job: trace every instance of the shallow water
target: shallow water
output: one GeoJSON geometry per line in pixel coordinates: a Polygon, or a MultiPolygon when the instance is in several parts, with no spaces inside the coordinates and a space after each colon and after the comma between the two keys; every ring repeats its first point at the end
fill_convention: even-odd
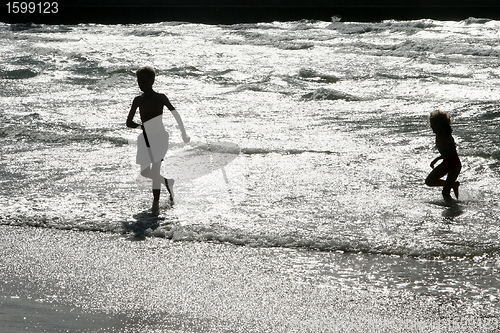
{"type": "Polygon", "coordinates": [[[500,22],[471,19],[457,23],[426,20],[365,23],[301,21],[217,26],[172,22],[138,25],[0,26],[0,96],[1,192],[0,223],[86,231],[100,231],[185,241],[217,242],[258,247],[294,248],[297,264],[289,269],[302,278],[321,276],[328,285],[395,289],[459,300],[473,312],[480,307],[489,315],[499,312],[500,230],[500,187],[499,90],[498,42],[500,22]],[[185,146],[168,110],[163,119],[170,134],[171,146],[161,170],[169,178],[175,178],[176,205],[170,209],[165,196],[160,219],[151,219],[147,211],[151,203],[150,183],[141,177],[135,159],[136,130],[127,129],[124,124],[133,97],[139,93],[133,72],[141,65],[152,65],[157,69],[156,90],[167,94],[181,115],[193,142],[185,146]],[[462,183],[460,201],[450,206],[443,202],[438,189],[425,187],[424,180],[437,153],[427,119],[434,108],[451,113],[455,139],[464,166],[458,180],[462,183]]]}

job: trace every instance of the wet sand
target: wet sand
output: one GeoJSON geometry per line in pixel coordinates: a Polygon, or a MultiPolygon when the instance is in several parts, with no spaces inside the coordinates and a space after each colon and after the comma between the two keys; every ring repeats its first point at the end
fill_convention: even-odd
{"type": "Polygon", "coordinates": [[[482,318],[466,314],[460,304],[444,303],[437,298],[384,288],[372,289],[348,287],[333,283],[325,284],[321,278],[316,279],[302,272],[308,268],[297,264],[297,256],[314,258],[314,252],[277,248],[259,248],[202,242],[177,242],[160,238],[148,238],[138,241],[128,236],[109,233],[69,231],[26,227],[0,226],[0,322],[9,332],[383,332],[498,332],[500,323],[497,318],[482,318]]]}

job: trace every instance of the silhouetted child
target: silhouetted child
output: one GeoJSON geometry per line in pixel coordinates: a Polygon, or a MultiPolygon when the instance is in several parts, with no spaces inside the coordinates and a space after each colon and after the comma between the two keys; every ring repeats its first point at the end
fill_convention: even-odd
{"type": "Polygon", "coordinates": [[[450,117],[446,112],[436,110],[431,113],[429,119],[431,128],[436,135],[436,147],[441,155],[432,161],[430,165],[433,169],[426,179],[425,183],[429,186],[443,186],[442,194],[445,200],[451,200],[450,192],[452,188],[457,199],[459,195],[459,189],[460,183],[456,181],[462,166],[456,150],[455,142],[452,136],[452,131],[450,117]],[[442,158],[443,162],[434,168],[435,163],[442,158]],[[446,175],[447,175],[446,180],[440,179],[446,175]]]}
{"type": "Polygon", "coordinates": [[[138,137],[136,163],[141,165],[141,175],[153,180],[153,199],[152,212],[157,213],[159,209],[159,201],[161,184],[165,185],[170,194],[170,202],[172,205],[174,200],[173,189],[174,179],[167,179],[160,175],[161,163],[166,154],[168,147],[169,134],[165,129],[162,121],[163,107],[166,106],[171,112],[179,126],[184,143],[188,143],[190,139],[187,135],[181,117],[171,104],[166,95],[154,92],[152,88],[155,77],[155,72],[153,68],[146,66],[139,68],[136,73],[138,84],[143,93],[135,98],[127,118],[127,127],[133,128],[142,127],[143,132],[138,137]],[[138,124],[133,121],[137,108],[139,108],[142,125],[138,124]]]}

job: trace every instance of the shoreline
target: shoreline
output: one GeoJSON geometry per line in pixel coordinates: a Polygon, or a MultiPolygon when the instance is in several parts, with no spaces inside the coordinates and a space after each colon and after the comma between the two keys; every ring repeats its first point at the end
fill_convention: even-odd
{"type": "MultiPolygon", "coordinates": [[[[11,331],[47,332],[150,332],[218,332],[222,331],[235,332],[301,332],[376,332],[386,330],[393,332],[404,332],[411,328],[413,332],[431,332],[438,328],[442,331],[480,332],[500,327],[498,319],[469,315],[457,304],[442,304],[439,299],[400,291],[383,289],[375,290],[348,288],[340,285],[319,283],[298,273],[303,267],[294,268],[297,251],[288,249],[264,249],[212,243],[178,242],[156,238],[135,241],[120,235],[23,227],[0,226],[2,257],[0,303],[0,321],[4,322],[17,312],[17,321],[9,320],[11,331]]],[[[307,251],[301,251],[300,256],[308,256],[307,251]]]]}

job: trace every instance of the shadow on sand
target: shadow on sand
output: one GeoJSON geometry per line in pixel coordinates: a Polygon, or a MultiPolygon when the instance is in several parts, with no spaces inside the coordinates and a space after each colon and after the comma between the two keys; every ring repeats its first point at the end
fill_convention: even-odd
{"type": "Polygon", "coordinates": [[[133,233],[132,240],[144,240],[147,234],[156,230],[160,226],[160,222],[165,220],[165,218],[158,216],[158,214],[151,213],[151,211],[147,210],[136,214],[132,217],[137,221],[133,222],[122,222],[123,230],[123,234],[133,233]]]}

